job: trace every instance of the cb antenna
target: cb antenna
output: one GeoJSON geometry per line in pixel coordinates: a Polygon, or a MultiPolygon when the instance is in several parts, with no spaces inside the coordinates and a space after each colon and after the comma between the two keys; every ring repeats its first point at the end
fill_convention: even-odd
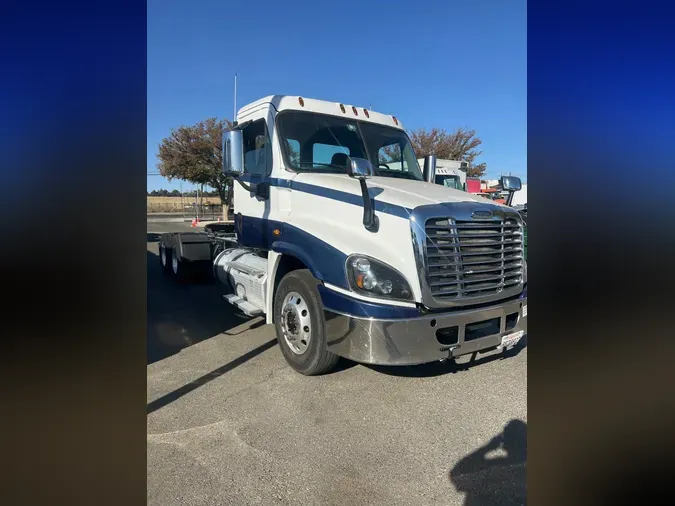
{"type": "Polygon", "coordinates": [[[234,81],[234,110],[233,121],[236,122],[237,110],[237,75],[235,72],[234,81]]]}

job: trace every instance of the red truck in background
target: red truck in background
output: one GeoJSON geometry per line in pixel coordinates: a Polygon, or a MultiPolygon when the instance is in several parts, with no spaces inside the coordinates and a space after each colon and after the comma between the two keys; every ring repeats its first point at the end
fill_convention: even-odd
{"type": "Polygon", "coordinates": [[[466,179],[466,192],[474,194],[481,193],[481,182],[480,178],[468,177],[466,179]]]}
{"type": "Polygon", "coordinates": [[[489,199],[502,204],[506,204],[506,199],[501,196],[501,190],[492,188],[487,188],[486,184],[482,182],[480,178],[470,177],[466,177],[466,192],[483,196],[489,199]]]}

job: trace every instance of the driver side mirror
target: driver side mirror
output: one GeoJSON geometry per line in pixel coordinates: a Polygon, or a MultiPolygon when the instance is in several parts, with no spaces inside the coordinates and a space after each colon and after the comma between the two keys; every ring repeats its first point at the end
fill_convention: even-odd
{"type": "Polygon", "coordinates": [[[223,132],[222,154],[223,158],[223,174],[226,176],[237,177],[244,173],[243,156],[243,135],[242,131],[238,129],[226,131],[223,132]]]}
{"type": "Polygon", "coordinates": [[[370,161],[366,159],[360,158],[348,158],[347,165],[347,172],[350,177],[357,179],[366,179],[374,175],[375,171],[370,161]]]}
{"type": "Polygon", "coordinates": [[[520,177],[514,176],[502,176],[500,182],[503,190],[509,192],[513,192],[521,190],[522,185],[520,177]]]}

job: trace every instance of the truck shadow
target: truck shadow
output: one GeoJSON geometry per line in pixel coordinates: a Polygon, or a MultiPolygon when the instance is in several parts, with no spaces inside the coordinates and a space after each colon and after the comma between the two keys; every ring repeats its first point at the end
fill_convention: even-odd
{"type": "Polygon", "coordinates": [[[278,341],[274,338],[256,348],[216,369],[177,389],[149,403],[146,410],[147,415],[171,403],[187,394],[216,379],[237,367],[257,356],[268,349],[272,348],[278,341]]]}
{"type": "MultiPolygon", "coordinates": [[[[180,284],[162,271],[157,253],[147,250],[147,364],[151,364],[179,352],[185,348],[230,330],[247,322],[252,320],[239,312],[222,299],[223,287],[204,276],[200,276],[189,283],[180,284]]],[[[264,319],[258,319],[245,329],[264,325],[264,319]]],[[[236,335],[244,331],[236,331],[231,335],[236,335]]],[[[150,242],[152,233],[147,235],[150,242]]]]}
{"type": "Polygon", "coordinates": [[[482,356],[478,355],[476,359],[464,362],[458,363],[451,360],[444,362],[435,362],[413,366],[381,366],[369,364],[364,364],[364,366],[383,374],[400,377],[433,377],[448,374],[454,374],[467,371],[474,367],[480,366],[494,361],[510,359],[518,355],[527,345],[527,335],[525,335],[515,347],[501,352],[494,352],[482,356]]]}
{"type": "Polygon", "coordinates": [[[450,481],[458,491],[465,494],[464,506],[481,505],[526,505],[527,424],[523,421],[515,418],[507,423],[502,432],[478,449],[461,459],[450,471],[448,475],[450,481]],[[502,454],[489,459],[489,454],[497,452],[502,454]]]}

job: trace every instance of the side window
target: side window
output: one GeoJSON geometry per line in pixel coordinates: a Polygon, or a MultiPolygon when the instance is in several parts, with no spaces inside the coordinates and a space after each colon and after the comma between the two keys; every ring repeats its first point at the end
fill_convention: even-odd
{"type": "Polygon", "coordinates": [[[267,131],[264,119],[260,119],[252,123],[243,130],[244,158],[244,169],[247,174],[264,176],[270,174],[272,169],[272,154],[271,143],[267,131]]]}
{"type": "MultiPolygon", "coordinates": [[[[345,154],[349,156],[350,152],[349,148],[344,146],[315,143],[313,146],[313,164],[326,165],[334,163],[334,155],[339,154],[345,154]]],[[[342,163],[338,164],[342,166],[342,163]]]]}
{"type": "Polygon", "coordinates": [[[399,143],[395,143],[383,146],[382,146],[378,152],[378,163],[381,168],[392,170],[408,170],[405,158],[402,155],[401,148],[399,143]]]}

